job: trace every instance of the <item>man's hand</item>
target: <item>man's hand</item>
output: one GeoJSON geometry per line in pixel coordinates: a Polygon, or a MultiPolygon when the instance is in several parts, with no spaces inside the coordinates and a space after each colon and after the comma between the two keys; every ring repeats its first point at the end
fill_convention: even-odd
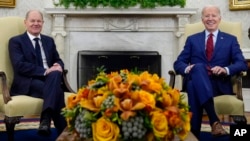
{"type": "Polygon", "coordinates": [[[211,69],[212,74],[217,75],[221,75],[224,74],[222,75],[227,74],[227,72],[225,68],[218,66],[216,66],[212,68],[211,69]]]}
{"type": "Polygon", "coordinates": [[[63,72],[61,71],[63,71],[61,66],[59,65],[61,64],[55,63],[54,62],[53,66],[46,70],[46,74],[47,76],[50,72],[55,71],[63,72]]]}
{"type": "Polygon", "coordinates": [[[191,70],[194,65],[193,63],[192,65],[190,65],[185,69],[185,73],[188,74],[191,70]]]}

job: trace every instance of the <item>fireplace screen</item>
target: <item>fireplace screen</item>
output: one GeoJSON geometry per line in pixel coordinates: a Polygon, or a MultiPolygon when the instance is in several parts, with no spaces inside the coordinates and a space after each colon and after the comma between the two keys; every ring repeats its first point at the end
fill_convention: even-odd
{"type": "Polygon", "coordinates": [[[95,78],[97,73],[97,68],[103,66],[107,69],[106,73],[108,73],[112,71],[118,71],[122,69],[128,69],[129,71],[135,69],[135,68],[140,71],[144,71],[146,70],[150,72],[151,73],[155,73],[161,76],[161,56],[158,52],[154,51],[79,51],[78,53],[77,78],[77,85],[78,89],[83,86],[87,85],[88,81],[95,78]]]}

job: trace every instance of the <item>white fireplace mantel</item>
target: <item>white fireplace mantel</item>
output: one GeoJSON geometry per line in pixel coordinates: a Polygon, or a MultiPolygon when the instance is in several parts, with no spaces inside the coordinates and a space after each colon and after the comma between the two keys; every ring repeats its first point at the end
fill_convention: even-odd
{"type": "Polygon", "coordinates": [[[69,9],[61,8],[45,8],[45,12],[52,15],[58,14],[73,15],[118,15],[161,15],[192,15],[196,14],[196,13],[198,9],[190,8],[180,8],[162,7],[158,7],[160,8],[150,9],[133,8],[123,9],[104,8],[89,8],[83,9],[67,8],[69,9]]]}
{"type": "Polygon", "coordinates": [[[197,13],[197,9],[188,8],[166,7],[151,9],[132,8],[124,9],[102,8],[92,8],[82,9],[68,8],[68,9],[56,7],[57,8],[45,8],[45,13],[51,15],[53,21],[51,34],[54,38],[60,55],[64,61],[66,67],[69,71],[69,80],[75,89],[76,87],[76,73],[77,69],[76,65],[77,59],[77,52],[81,50],[100,50],[131,51],[158,51],[162,56],[162,76],[168,79],[168,70],[172,69],[172,64],[176,57],[180,49],[180,44],[181,38],[184,32],[184,28],[185,24],[190,23],[190,17],[197,13]]]}

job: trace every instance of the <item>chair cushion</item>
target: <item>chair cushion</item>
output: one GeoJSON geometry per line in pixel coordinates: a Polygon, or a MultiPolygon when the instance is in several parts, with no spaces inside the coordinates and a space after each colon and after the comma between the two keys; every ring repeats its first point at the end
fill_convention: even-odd
{"type": "MultiPolygon", "coordinates": [[[[12,96],[12,100],[8,102],[8,103],[4,105],[4,111],[6,116],[10,117],[17,116],[34,115],[40,115],[40,114],[42,110],[43,100],[39,98],[36,98],[24,95],[20,95],[16,96],[12,96]]],[[[73,93],[65,92],[65,101],[66,101],[68,96],[73,93]]]]}
{"type": "Polygon", "coordinates": [[[214,98],[215,108],[217,114],[221,114],[234,115],[244,115],[244,102],[236,97],[235,95],[221,95],[223,96],[218,96],[214,98]]]}
{"type": "Polygon", "coordinates": [[[12,100],[8,102],[8,103],[4,105],[4,111],[6,116],[11,117],[16,116],[33,115],[39,115],[41,113],[43,102],[43,100],[39,98],[36,98],[24,95],[20,95],[16,96],[12,96],[12,100]]]}
{"type": "MultiPolygon", "coordinates": [[[[222,95],[220,96],[214,97],[214,100],[215,110],[218,115],[244,115],[244,102],[236,97],[235,95],[222,95]]],[[[184,98],[184,101],[188,103],[188,97],[186,92],[181,92],[181,94],[184,98]]]]}

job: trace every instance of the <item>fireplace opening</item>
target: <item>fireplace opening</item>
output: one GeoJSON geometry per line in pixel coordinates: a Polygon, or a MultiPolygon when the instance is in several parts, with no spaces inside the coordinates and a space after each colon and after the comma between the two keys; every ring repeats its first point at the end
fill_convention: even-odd
{"type": "Polygon", "coordinates": [[[155,73],[161,76],[161,55],[156,51],[79,51],[77,61],[78,61],[77,70],[77,86],[78,90],[81,86],[87,85],[88,81],[95,78],[98,72],[97,73],[97,68],[104,66],[106,69],[106,73],[110,73],[112,71],[118,71],[122,69],[128,69],[129,71],[135,69],[135,68],[140,71],[148,71],[151,73],[155,73]]]}

